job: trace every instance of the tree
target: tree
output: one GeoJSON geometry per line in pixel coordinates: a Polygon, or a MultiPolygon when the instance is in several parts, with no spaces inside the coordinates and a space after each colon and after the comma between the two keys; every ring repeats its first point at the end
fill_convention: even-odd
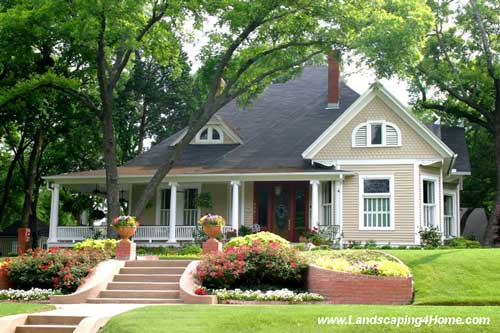
{"type": "Polygon", "coordinates": [[[162,65],[153,57],[144,57],[144,52],[136,51],[131,72],[123,86],[118,88],[114,118],[118,141],[118,160],[122,164],[144,151],[144,139],[150,139],[153,143],[161,141],[184,127],[188,121],[195,104],[192,88],[192,79],[186,55],[181,53],[177,65],[162,65]]]}
{"type": "Polygon", "coordinates": [[[57,16],[48,15],[51,24],[34,22],[35,30],[54,37],[60,47],[49,49],[50,54],[59,55],[61,49],[69,52],[79,60],[78,65],[88,69],[89,78],[97,78],[98,86],[97,93],[84,84],[68,80],[68,76],[60,73],[34,76],[0,96],[0,107],[35,89],[50,88],[57,89],[72,96],[94,112],[100,118],[103,134],[103,156],[106,172],[108,220],[120,213],[114,114],[115,110],[114,97],[125,70],[130,71],[132,58],[137,50],[144,50],[145,57],[152,56],[158,61],[173,64],[177,61],[183,29],[179,28],[186,16],[200,17],[200,13],[214,17],[218,21],[209,35],[210,41],[199,56],[204,65],[197,75],[200,106],[192,112],[184,137],[168,155],[149,183],[134,210],[134,214],[140,214],[160,183],[191,140],[219,109],[234,99],[242,103],[251,102],[272,80],[292,78],[304,63],[320,59],[333,48],[343,51],[354,50],[381,74],[388,75],[402,70],[404,64],[414,64],[418,58],[418,49],[432,21],[431,12],[423,0],[390,0],[378,2],[329,0],[312,1],[306,0],[259,0],[253,1],[231,0],[200,1],[148,0],[125,1],[113,0],[72,1],[54,0],[23,0],[16,3],[15,8],[20,14],[35,13],[37,17],[49,7],[57,16]],[[400,59],[397,63],[385,59],[400,59]]]}
{"type": "Polygon", "coordinates": [[[217,111],[235,98],[242,104],[250,102],[274,80],[291,78],[305,63],[321,59],[334,48],[341,51],[354,50],[383,75],[401,71],[401,65],[385,60],[389,58],[398,58],[401,62],[414,63],[418,58],[418,48],[431,23],[432,17],[429,9],[423,1],[384,1],[376,2],[354,1],[270,1],[266,0],[246,2],[247,1],[208,1],[203,8],[209,14],[217,19],[216,27],[223,27],[209,34],[210,41],[200,54],[204,64],[198,74],[201,105],[191,116],[185,135],[167,156],[146,187],[139,201],[134,205],[133,214],[139,215],[154,194],[157,187],[167,174],[188,144],[217,111]]]}
{"type": "MultiPolygon", "coordinates": [[[[446,114],[482,127],[492,135],[496,160],[496,192],[495,203],[483,242],[490,243],[495,239],[500,217],[500,68],[498,55],[500,51],[500,42],[497,35],[500,30],[500,5],[499,1],[481,0],[471,0],[466,3],[449,1],[429,1],[435,16],[434,31],[428,35],[423,59],[415,66],[408,66],[407,74],[412,80],[414,90],[420,93],[417,107],[426,108],[434,111],[438,114],[446,114]]],[[[473,158],[472,163],[477,163],[473,158]]]]}

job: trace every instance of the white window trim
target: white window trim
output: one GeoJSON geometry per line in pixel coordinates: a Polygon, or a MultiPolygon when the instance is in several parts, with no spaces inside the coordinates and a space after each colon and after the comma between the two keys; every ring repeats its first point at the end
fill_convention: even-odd
{"type": "Polygon", "coordinates": [[[421,214],[420,225],[422,229],[427,227],[424,224],[424,208],[425,206],[423,201],[424,199],[424,188],[423,181],[430,181],[434,182],[434,197],[435,201],[434,206],[435,204],[434,215],[434,222],[433,227],[438,227],[439,231],[442,232],[442,226],[440,222],[440,214],[441,208],[440,201],[441,203],[440,196],[440,192],[439,188],[440,184],[440,176],[424,173],[420,176],[420,192],[421,196],[420,197],[421,209],[420,216],[421,214]]]}
{"type": "Polygon", "coordinates": [[[198,144],[219,144],[224,142],[224,134],[222,130],[221,129],[214,126],[206,126],[203,128],[197,133],[195,142],[198,144]],[[212,139],[212,135],[214,128],[219,134],[220,136],[221,137],[217,140],[212,139]],[[206,129],[207,131],[207,139],[201,139],[201,133],[205,131],[206,129]]]}
{"type": "Polygon", "coordinates": [[[360,124],[355,127],[352,132],[351,137],[351,143],[352,148],[374,148],[385,147],[389,148],[394,147],[400,147],[402,144],[402,139],[401,132],[398,126],[394,123],[383,120],[372,120],[360,124]],[[371,144],[371,125],[375,124],[382,124],[382,144],[371,144]],[[398,144],[396,145],[386,145],[386,127],[390,126],[395,129],[397,133],[398,139],[397,138],[398,144]],[[366,142],[364,146],[357,146],[355,138],[358,131],[362,126],[366,126],[367,128],[366,142]]]}
{"type": "Polygon", "coordinates": [[[376,175],[372,174],[365,174],[367,175],[360,174],[359,177],[358,205],[359,207],[359,230],[395,230],[395,199],[394,174],[380,174],[376,175]],[[389,196],[390,210],[390,227],[368,227],[364,226],[364,197],[378,197],[385,197],[389,196]],[[364,179],[389,179],[390,190],[389,194],[364,194],[364,179]]]}

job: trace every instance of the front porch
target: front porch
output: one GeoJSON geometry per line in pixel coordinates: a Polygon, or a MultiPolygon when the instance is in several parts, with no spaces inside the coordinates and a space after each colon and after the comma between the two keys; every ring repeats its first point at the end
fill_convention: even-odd
{"type": "MultiPolygon", "coordinates": [[[[295,179],[274,181],[270,179],[255,180],[245,179],[238,180],[172,181],[160,185],[155,196],[145,210],[138,218],[141,224],[133,238],[140,246],[175,246],[185,242],[193,242],[198,231],[198,219],[204,214],[211,212],[222,215],[228,223],[223,229],[224,238],[227,232],[238,231],[240,227],[244,226],[252,230],[266,230],[274,232],[291,241],[297,241],[301,232],[310,229],[317,228],[328,238],[336,239],[340,237],[342,209],[341,203],[343,175],[331,174],[315,176],[324,179],[294,180],[295,179]],[[200,193],[210,193],[213,199],[212,209],[198,207],[196,199],[200,193]]],[[[62,186],[93,195],[106,193],[103,183],[85,184],[67,181],[59,183],[53,183],[51,187],[52,199],[48,247],[70,247],[73,243],[90,238],[102,238],[107,236],[106,226],[102,224],[98,225],[88,219],[88,212],[81,220],[82,225],[70,226],[59,226],[59,192],[62,186]]],[[[127,202],[123,214],[127,214],[138,199],[145,184],[135,182],[121,185],[121,197],[127,202]]]]}

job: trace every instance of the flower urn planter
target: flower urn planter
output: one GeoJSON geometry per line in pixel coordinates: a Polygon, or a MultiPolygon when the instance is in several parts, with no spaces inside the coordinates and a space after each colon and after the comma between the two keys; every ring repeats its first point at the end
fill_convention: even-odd
{"type": "Polygon", "coordinates": [[[203,226],[203,231],[207,234],[209,238],[215,238],[220,235],[221,235],[222,231],[222,228],[223,227],[215,225],[217,226],[203,226]]]}
{"type": "Polygon", "coordinates": [[[11,280],[7,270],[5,268],[1,268],[0,271],[0,289],[7,289],[14,288],[14,284],[11,280]]]}
{"type": "Polygon", "coordinates": [[[137,228],[136,227],[128,226],[120,226],[122,227],[117,227],[116,230],[121,239],[127,240],[135,234],[137,228]]]}

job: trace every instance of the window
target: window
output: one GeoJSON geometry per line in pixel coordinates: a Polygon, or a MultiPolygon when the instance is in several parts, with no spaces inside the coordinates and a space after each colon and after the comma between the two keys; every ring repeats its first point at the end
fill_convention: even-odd
{"type": "Polygon", "coordinates": [[[169,221],[170,203],[170,193],[171,193],[170,189],[162,189],[161,192],[160,214],[160,225],[169,225],[169,221]]]}
{"type": "Polygon", "coordinates": [[[332,189],[333,183],[330,181],[326,182],[322,182],[322,202],[321,200],[322,206],[322,225],[332,225],[334,224],[333,215],[333,202],[332,193],[333,193],[332,189]]]}
{"type": "Polygon", "coordinates": [[[436,225],[436,201],[435,184],[435,180],[423,180],[423,223],[424,227],[431,227],[436,225]]]}
{"type": "Polygon", "coordinates": [[[454,226],[455,222],[454,213],[454,195],[444,195],[444,200],[443,198],[444,204],[444,236],[447,238],[452,237],[455,233],[454,226]]]}
{"type": "Polygon", "coordinates": [[[394,217],[393,190],[393,180],[392,176],[360,176],[360,229],[393,229],[394,227],[393,221],[394,217]]]}
{"type": "Polygon", "coordinates": [[[222,143],[223,141],[223,132],[213,126],[209,126],[200,131],[196,139],[196,143],[201,144],[207,144],[222,143]]]}
{"type": "Polygon", "coordinates": [[[183,224],[191,226],[197,225],[198,219],[198,209],[196,205],[196,201],[198,196],[198,189],[194,188],[184,189],[184,201],[183,224]]]}
{"type": "Polygon", "coordinates": [[[360,147],[401,146],[401,137],[399,128],[394,124],[383,121],[372,121],[360,124],[353,130],[352,137],[352,147],[360,147]]]}

